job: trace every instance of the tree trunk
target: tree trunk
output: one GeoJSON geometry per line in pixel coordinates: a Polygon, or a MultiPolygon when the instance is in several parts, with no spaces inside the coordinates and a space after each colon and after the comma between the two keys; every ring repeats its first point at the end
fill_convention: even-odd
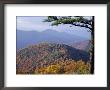
{"type": "Polygon", "coordinates": [[[92,39],[91,40],[91,46],[90,53],[90,57],[91,69],[90,71],[92,75],[94,72],[94,37],[92,33],[91,35],[92,39]]]}
{"type": "Polygon", "coordinates": [[[92,23],[92,27],[91,38],[91,43],[92,47],[91,45],[90,56],[91,68],[90,73],[93,74],[94,74],[94,16],[91,18],[93,19],[92,23]]]}

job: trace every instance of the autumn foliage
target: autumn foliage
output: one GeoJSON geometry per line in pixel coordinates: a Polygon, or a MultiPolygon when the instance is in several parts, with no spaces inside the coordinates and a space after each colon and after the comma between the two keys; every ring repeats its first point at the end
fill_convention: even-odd
{"type": "Polygon", "coordinates": [[[89,53],[87,52],[82,51],[63,44],[44,44],[43,42],[43,44],[32,46],[27,47],[29,48],[25,48],[21,50],[20,49],[17,53],[16,68],[16,73],[19,74],[90,74],[90,70],[91,66],[89,59],[89,53]]]}
{"type": "Polygon", "coordinates": [[[67,61],[59,61],[58,63],[51,65],[50,65],[46,67],[42,67],[38,69],[35,70],[35,74],[90,74],[90,63],[88,62],[86,63],[81,60],[77,61],[73,61],[75,60],[71,61],[65,60],[67,61]]]}

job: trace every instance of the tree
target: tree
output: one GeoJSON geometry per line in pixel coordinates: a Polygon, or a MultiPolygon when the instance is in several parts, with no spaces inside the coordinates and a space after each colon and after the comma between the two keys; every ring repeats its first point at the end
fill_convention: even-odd
{"type": "Polygon", "coordinates": [[[91,69],[91,74],[95,73],[94,72],[94,16],[90,16],[90,18],[89,19],[83,16],[48,16],[47,19],[44,20],[44,22],[52,22],[52,24],[50,25],[54,26],[54,25],[58,26],[60,24],[68,24],[71,26],[69,27],[76,26],[88,28],[88,32],[91,32],[91,48],[89,50],[90,55],[91,69]]]}

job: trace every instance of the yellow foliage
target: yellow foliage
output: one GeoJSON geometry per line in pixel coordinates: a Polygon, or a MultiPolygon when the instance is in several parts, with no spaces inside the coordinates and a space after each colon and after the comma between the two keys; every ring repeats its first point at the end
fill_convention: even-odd
{"type": "Polygon", "coordinates": [[[71,60],[72,61],[67,60],[63,61],[65,60],[59,60],[59,62],[55,63],[52,65],[48,65],[47,67],[43,67],[35,70],[35,73],[38,74],[90,74],[90,70],[91,66],[89,62],[86,63],[82,60],[77,61],[71,60]]]}
{"type": "Polygon", "coordinates": [[[43,74],[47,73],[45,74],[58,74],[60,72],[60,68],[61,68],[59,64],[55,64],[57,65],[51,65],[45,68],[41,68],[35,71],[35,73],[43,74]]]}
{"type": "Polygon", "coordinates": [[[46,68],[46,72],[49,74],[57,74],[60,70],[60,65],[56,64],[57,65],[51,65],[46,68]]]}
{"type": "Polygon", "coordinates": [[[75,72],[78,74],[89,74],[90,72],[90,63],[87,63],[87,65],[84,61],[80,60],[81,61],[77,61],[76,68],[75,72]]]}

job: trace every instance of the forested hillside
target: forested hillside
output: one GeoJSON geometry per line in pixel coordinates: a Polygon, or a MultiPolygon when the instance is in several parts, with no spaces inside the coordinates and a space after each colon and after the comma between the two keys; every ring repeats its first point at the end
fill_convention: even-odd
{"type": "Polygon", "coordinates": [[[19,74],[74,74],[89,74],[90,72],[90,67],[91,67],[89,59],[89,52],[77,49],[71,46],[65,45],[66,44],[50,43],[40,43],[40,44],[28,46],[27,48],[24,48],[18,51],[17,52],[16,69],[16,73],[19,74]]]}

